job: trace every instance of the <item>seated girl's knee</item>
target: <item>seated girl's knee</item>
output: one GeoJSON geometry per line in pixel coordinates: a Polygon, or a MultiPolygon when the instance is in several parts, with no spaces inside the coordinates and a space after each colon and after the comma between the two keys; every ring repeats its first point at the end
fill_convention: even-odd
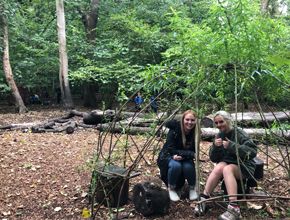
{"type": "Polygon", "coordinates": [[[183,169],[194,169],[195,171],[195,165],[193,161],[184,161],[182,165],[183,165],[183,169]]]}
{"type": "Polygon", "coordinates": [[[216,165],[212,172],[218,174],[223,174],[223,171],[225,166],[219,165],[220,164],[216,165]]]}
{"type": "Polygon", "coordinates": [[[180,169],[182,169],[182,165],[181,162],[177,161],[173,159],[169,162],[169,168],[178,169],[182,170],[180,169]]]}

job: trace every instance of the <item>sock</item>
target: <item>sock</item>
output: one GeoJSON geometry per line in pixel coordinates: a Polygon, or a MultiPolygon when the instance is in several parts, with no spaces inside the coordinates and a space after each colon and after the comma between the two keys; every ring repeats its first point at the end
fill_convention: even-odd
{"type": "Polygon", "coordinates": [[[202,194],[201,197],[206,199],[210,198],[210,197],[204,194],[202,194]]]}
{"type": "Polygon", "coordinates": [[[236,209],[238,209],[238,205],[237,202],[230,202],[229,205],[230,205],[236,209]]]}

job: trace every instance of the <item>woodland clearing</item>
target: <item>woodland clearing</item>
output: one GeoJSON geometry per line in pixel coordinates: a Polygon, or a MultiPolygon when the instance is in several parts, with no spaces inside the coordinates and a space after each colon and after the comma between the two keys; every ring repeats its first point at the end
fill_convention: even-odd
{"type": "MultiPolygon", "coordinates": [[[[90,158],[98,140],[98,131],[88,128],[78,127],[73,134],[57,133],[34,133],[19,131],[0,130],[1,141],[0,148],[1,155],[0,164],[1,191],[0,196],[0,219],[82,219],[82,213],[84,208],[90,209],[87,196],[91,173],[86,166],[86,161],[90,158]]],[[[145,159],[140,161],[138,168],[142,174],[134,178],[130,179],[128,204],[119,208],[119,219],[126,216],[132,219],[198,219],[193,212],[196,202],[188,200],[188,189],[186,184],[183,188],[180,202],[171,202],[168,214],[164,216],[156,215],[144,217],[134,209],[134,205],[131,200],[133,187],[137,183],[160,178],[156,161],[157,157],[149,148],[147,153],[143,154],[145,159]]],[[[25,114],[14,114],[8,106],[1,104],[0,125],[5,125],[13,123],[36,122],[43,121],[53,117],[63,116],[66,112],[61,110],[61,105],[49,106],[34,105],[30,106],[31,110],[25,114]]],[[[289,197],[290,189],[289,181],[284,170],[269,158],[269,164],[264,166],[264,177],[258,184],[263,187],[273,196],[289,197]]],[[[286,219],[290,209],[284,211],[277,203],[270,201],[260,201],[256,200],[254,208],[249,209],[249,214],[255,219],[286,219]]],[[[214,165],[209,159],[207,154],[212,142],[202,142],[200,155],[201,189],[214,165]]],[[[116,216],[116,208],[109,209],[102,205],[96,216],[97,219],[109,219],[116,216]]],[[[203,219],[216,219],[223,211],[216,203],[209,203],[210,210],[203,219]]],[[[141,147],[144,141],[141,136],[132,136],[133,140],[141,147]]],[[[279,159],[279,152],[274,148],[270,147],[269,152],[274,158],[279,159]]],[[[278,200],[287,209],[290,205],[289,200],[278,200]]],[[[214,196],[220,196],[221,189],[218,185],[214,192],[214,196]]],[[[258,156],[266,163],[267,157],[259,151],[258,156]]],[[[80,105],[77,110],[90,112],[90,109],[84,109],[80,105]]],[[[165,139],[158,138],[161,148],[165,139]]],[[[243,207],[242,216],[247,217],[243,207]]],[[[133,158],[138,154],[137,150],[135,155],[131,154],[133,158]]],[[[259,145],[263,150],[266,146],[259,145]]],[[[104,142],[104,148],[109,143],[104,142]]],[[[224,207],[226,203],[221,203],[224,207]]],[[[258,189],[251,190],[262,191],[258,189]]]]}

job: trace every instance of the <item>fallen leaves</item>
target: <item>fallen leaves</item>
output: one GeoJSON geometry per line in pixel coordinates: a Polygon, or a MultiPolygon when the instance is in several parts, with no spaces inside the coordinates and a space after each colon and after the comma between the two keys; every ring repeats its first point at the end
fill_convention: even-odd
{"type": "Polygon", "coordinates": [[[12,214],[11,213],[10,211],[6,212],[2,212],[2,213],[4,216],[8,216],[12,214]]]}
{"type": "MultiPolygon", "coordinates": [[[[96,132],[86,132],[79,133],[75,132],[73,135],[46,133],[42,134],[5,132],[6,141],[2,139],[0,166],[6,172],[14,170],[13,176],[16,175],[14,183],[8,181],[9,174],[4,174],[3,183],[6,188],[1,188],[1,192],[3,193],[7,210],[1,210],[2,217],[8,219],[33,219],[48,219],[52,214],[54,219],[72,219],[89,218],[91,215],[90,211],[82,207],[87,206],[87,185],[90,181],[90,175],[86,170],[82,170],[79,175],[76,169],[77,166],[84,166],[84,161],[90,157],[94,145],[93,141],[96,137],[96,132]],[[14,140],[14,136],[18,137],[16,141],[9,145],[9,140],[14,140]]],[[[137,166],[145,174],[130,180],[130,193],[136,183],[152,178],[159,178],[156,162],[157,155],[151,162],[152,155],[145,155],[146,161],[149,157],[152,167],[142,160],[137,166]]],[[[173,206],[169,217],[177,218],[176,212],[187,214],[192,213],[196,203],[190,203],[183,199],[177,207],[173,206]]],[[[278,188],[277,181],[277,174],[269,175],[270,171],[266,171],[264,180],[271,186],[278,188]],[[270,178],[272,182],[268,181],[270,178]]],[[[207,156],[202,164],[202,176],[205,177],[212,171],[213,164],[208,162],[207,156]]],[[[288,212],[273,206],[270,202],[268,210],[263,205],[264,211],[270,211],[269,215],[277,216],[277,210],[282,214],[288,212]]],[[[104,218],[105,214],[110,214],[107,207],[102,205],[100,208],[100,218],[104,218]]],[[[261,201],[248,206],[253,208],[249,211],[254,213],[253,209],[261,210],[261,201]]],[[[124,210],[126,212],[133,209],[132,202],[124,207],[119,207],[119,212],[124,210]]],[[[289,186],[283,185],[279,183],[283,189],[281,193],[288,193],[290,190],[289,186]]],[[[132,147],[133,151],[130,155],[132,159],[136,159],[136,148],[132,147]]],[[[220,210],[212,210],[213,216],[220,210]]],[[[281,172],[279,174],[280,180],[283,179],[281,172]]],[[[140,215],[136,214],[136,219],[140,219],[140,215]]],[[[140,147],[142,142],[137,142],[140,147]]],[[[261,187],[265,183],[261,181],[261,187]]],[[[128,162],[131,160],[128,155],[128,162]]],[[[267,190],[271,187],[266,186],[267,190]]],[[[272,190],[270,193],[277,192],[272,190]]]]}
{"type": "Polygon", "coordinates": [[[41,206],[46,206],[51,204],[51,201],[47,201],[49,202],[44,203],[46,202],[42,203],[41,202],[41,206]]]}
{"type": "Polygon", "coordinates": [[[31,189],[32,188],[34,187],[34,188],[38,185],[35,184],[30,185],[31,189]]]}

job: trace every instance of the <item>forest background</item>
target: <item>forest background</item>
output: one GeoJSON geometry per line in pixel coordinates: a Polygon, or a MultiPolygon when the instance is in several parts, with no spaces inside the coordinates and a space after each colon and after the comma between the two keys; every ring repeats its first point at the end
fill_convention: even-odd
{"type": "MultiPolygon", "coordinates": [[[[282,111],[289,111],[289,66],[290,62],[289,41],[289,11],[290,2],[286,0],[235,0],[223,1],[201,0],[193,1],[167,0],[129,1],[115,0],[93,1],[67,0],[46,1],[36,0],[10,0],[1,2],[1,14],[3,66],[0,70],[0,79],[1,101],[6,100],[15,88],[7,74],[6,67],[10,66],[13,79],[17,84],[29,89],[30,94],[41,94],[45,89],[52,97],[59,82],[62,86],[63,108],[73,108],[76,104],[68,101],[71,97],[82,96],[82,106],[94,109],[111,109],[115,107],[114,102],[123,103],[133,98],[140,89],[144,102],[153,96],[161,100],[162,108],[169,112],[176,110],[194,109],[200,118],[219,109],[229,110],[228,105],[234,103],[239,104],[235,111],[242,111],[254,103],[260,113],[259,105],[270,106],[282,111]],[[57,4],[64,5],[66,50],[60,51],[57,4]],[[67,53],[68,75],[64,76],[60,58],[63,52],[67,53]],[[69,92],[64,82],[69,81],[69,92]],[[102,99],[95,95],[102,94],[102,99]]],[[[74,200],[67,204],[67,199],[56,199],[54,188],[49,192],[50,184],[59,183],[61,196],[66,182],[75,182],[74,178],[82,180],[81,186],[88,184],[89,180],[88,175],[75,177],[74,171],[64,179],[55,181],[55,176],[60,177],[67,163],[84,166],[75,160],[77,154],[90,158],[91,146],[95,147],[97,141],[94,134],[74,134],[74,138],[61,134],[52,135],[46,134],[35,136],[29,133],[8,134],[6,131],[3,135],[3,154],[9,158],[11,167],[17,166],[11,170],[30,170],[25,192],[32,191],[30,198],[26,195],[21,198],[23,203],[27,200],[32,201],[36,198],[43,199],[36,211],[32,203],[28,211],[17,212],[20,206],[11,205],[14,197],[6,198],[8,207],[13,207],[13,215],[23,217],[32,216],[32,212],[36,218],[54,218],[79,217],[84,202],[74,200]],[[39,184],[30,182],[35,178],[32,168],[38,169],[50,176],[43,190],[33,190],[39,184]],[[30,162],[23,162],[23,169],[12,161],[17,157],[21,158],[25,151],[30,162]],[[39,168],[33,165],[31,161],[39,159],[40,164],[45,156],[48,166],[39,168]],[[53,208],[45,206],[49,203],[56,207],[62,206],[67,212],[57,214],[53,208]],[[83,139],[83,144],[90,148],[84,150],[69,141],[76,143],[83,139]],[[72,154],[69,162],[62,164],[64,155],[70,154],[76,152],[72,154]],[[24,151],[15,156],[20,141],[24,151]],[[43,147],[41,143],[47,143],[51,148],[43,147]],[[57,161],[48,154],[60,157],[57,161]],[[67,152],[61,152],[68,147],[72,149],[67,152]],[[74,212],[75,203],[79,209],[74,212]],[[35,149],[35,155],[29,154],[35,149]]],[[[288,179],[290,174],[288,141],[280,153],[283,171],[268,173],[264,184],[269,188],[283,187],[288,196],[288,179]],[[269,181],[276,178],[278,173],[282,181],[276,185],[269,181]]],[[[156,167],[150,165],[155,163],[157,148],[147,145],[154,153],[146,167],[146,175],[136,179],[134,183],[158,176],[156,167]]],[[[181,215],[192,217],[187,205],[172,207],[171,214],[178,219],[181,215]]],[[[14,123],[19,118],[7,114],[1,118],[1,122],[14,123]]],[[[20,123],[34,120],[38,117],[32,113],[21,117],[20,123]]],[[[14,179],[3,178],[7,187],[4,193],[10,196],[9,190],[14,190],[10,183],[14,179]]],[[[273,124],[269,127],[289,130],[289,122],[281,124],[273,124]]],[[[107,156],[124,162],[128,160],[125,147],[125,157],[121,158],[119,154],[107,156]]],[[[143,145],[143,136],[137,136],[132,139],[135,145],[143,145]]],[[[17,101],[15,106],[22,113],[27,113],[27,108],[17,101]]],[[[49,113],[49,117],[62,115],[58,113],[49,113]]],[[[108,214],[103,206],[102,217],[108,214]]],[[[9,170],[3,175],[14,175],[9,170]]],[[[213,167],[207,160],[208,169],[213,167]]],[[[204,153],[210,145],[205,144],[204,153]]],[[[80,195],[71,198],[84,198],[80,195]]],[[[3,164],[2,169],[10,167],[3,164]]],[[[19,186],[24,181],[19,179],[19,186]]],[[[132,204],[127,208],[132,211],[132,204]]],[[[272,110],[266,107],[262,110],[272,110]]],[[[70,192],[75,193],[73,187],[70,192]]],[[[134,150],[134,146],[128,149],[134,150]]]]}
{"type": "MultiPolygon", "coordinates": [[[[288,107],[289,97],[289,1],[259,1],[171,1],[167,0],[153,1],[82,1],[68,0],[64,2],[66,29],[66,43],[68,62],[68,77],[71,94],[82,94],[85,107],[97,107],[98,101],[92,93],[99,92],[104,94],[105,109],[111,109],[113,101],[123,101],[134,95],[141,86],[143,99],[150,96],[156,96],[167,88],[161,97],[174,97],[176,107],[180,102],[182,96],[186,97],[190,94],[197,98],[198,103],[215,103],[218,109],[224,108],[226,104],[234,101],[234,75],[236,69],[238,85],[238,99],[246,104],[259,98],[270,104],[277,103],[282,108],[288,107]]],[[[2,1],[2,26],[6,22],[8,30],[9,42],[9,58],[14,79],[17,85],[23,85],[30,90],[31,94],[40,94],[44,89],[54,95],[57,84],[63,80],[60,76],[56,5],[54,1],[23,0],[15,1],[2,1]]],[[[5,80],[5,73],[1,68],[0,73],[1,99],[8,97],[12,86],[5,80]]],[[[184,108],[193,107],[189,99],[184,108]]],[[[201,110],[207,107],[202,105],[201,110]]]]}

